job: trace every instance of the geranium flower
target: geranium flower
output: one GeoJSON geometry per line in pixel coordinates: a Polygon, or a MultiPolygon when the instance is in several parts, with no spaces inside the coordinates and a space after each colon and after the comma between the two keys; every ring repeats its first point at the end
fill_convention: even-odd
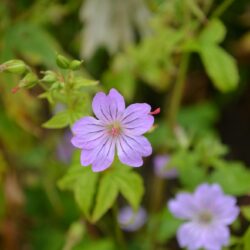
{"type": "Polygon", "coordinates": [[[176,199],[169,201],[168,206],[172,214],[178,218],[188,220],[178,230],[177,235],[177,239],[181,247],[185,247],[190,250],[194,250],[202,248],[209,250],[220,250],[224,246],[228,245],[230,237],[230,232],[228,227],[237,217],[239,213],[239,209],[236,205],[236,200],[234,197],[224,194],[219,185],[215,184],[210,185],[208,184],[201,184],[193,194],[187,193],[181,193],[177,195],[176,199]]]}
{"type": "Polygon", "coordinates": [[[167,154],[163,154],[161,155],[156,155],[154,158],[153,163],[154,167],[154,171],[155,175],[156,175],[160,178],[169,179],[173,179],[177,177],[178,175],[177,169],[175,168],[170,168],[168,165],[168,161],[169,163],[170,158],[167,154]]]}
{"type": "Polygon", "coordinates": [[[142,227],[145,223],[147,219],[147,214],[146,210],[142,207],[140,207],[136,213],[131,207],[127,206],[124,206],[119,212],[118,217],[118,221],[121,228],[125,231],[127,231],[131,232],[136,231],[142,227]]]}
{"type": "Polygon", "coordinates": [[[81,165],[86,166],[92,164],[92,168],[94,172],[102,171],[109,167],[113,161],[116,148],[119,159],[123,163],[133,167],[140,167],[143,163],[142,157],[149,156],[152,152],[152,147],[148,140],[142,135],[152,127],[154,120],[153,114],[158,112],[150,112],[151,106],[145,103],[140,103],[132,104],[125,108],[125,104],[123,96],[117,91],[115,89],[111,89],[108,95],[102,92],[97,93],[94,98],[92,104],[93,111],[97,119],[89,116],[82,118],[73,125],[72,129],[74,136],[71,141],[75,147],[82,149],[81,156],[81,165]]]}

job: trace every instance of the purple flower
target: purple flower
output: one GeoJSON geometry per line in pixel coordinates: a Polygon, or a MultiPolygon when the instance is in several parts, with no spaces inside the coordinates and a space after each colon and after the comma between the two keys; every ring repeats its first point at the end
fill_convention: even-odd
{"type": "Polygon", "coordinates": [[[178,175],[177,169],[175,168],[170,168],[168,165],[170,159],[168,155],[166,154],[162,155],[156,155],[154,158],[153,162],[154,166],[154,170],[155,174],[156,175],[161,178],[172,179],[177,177],[178,175]]]}
{"type": "Polygon", "coordinates": [[[57,156],[59,159],[61,161],[67,164],[69,164],[70,163],[73,151],[74,148],[70,142],[72,135],[71,131],[66,131],[61,139],[58,144],[57,149],[57,156]]]}
{"type": "Polygon", "coordinates": [[[137,230],[141,228],[145,223],[147,219],[147,213],[145,209],[141,207],[140,207],[138,211],[136,213],[131,207],[127,206],[121,209],[118,215],[118,221],[120,225],[120,226],[124,231],[128,231],[132,232],[137,230]]]}
{"type": "Polygon", "coordinates": [[[228,225],[230,225],[237,217],[239,213],[239,209],[236,205],[236,199],[231,196],[225,195],[218,184],[201,184],[193,194],[183,192],[177,195],[176,199],[170,200],[168,206],[172,214],[178,218],[188,220],[178,229],[177,238],[181,247],[185,247],[190,250],[194,250],[202,248],[209,250],[219,250],[224,246],[228,245],[230,236],[228,225]]]}
{"type": "Polygon", "coordinates": [[[148,131],[152,127],[154,120],[153,113],[150,113],[151,107],[145,103],[139,103],[133,104],[125,108],[125,104],[123,96],[114,89],[111,89],[108,95],[106,95],[102,92],[97,93],[94,98],[92,104],[93,111],[97,118],[88,116],[81,119],[74,124],[72,129],[74,136],[71,141],[74,146],[82,149],[81,158],[81,165],[86,166],[92,164],[92,169],[96,172],[101,171],[109,167],[113,161],[116,147],[118,155],[121,162],[130,166],[137,167],[141,166],[143,163],[142,157],[149,156],[152,152],[152,148],[149,142],[142,134],[148,131]]]}

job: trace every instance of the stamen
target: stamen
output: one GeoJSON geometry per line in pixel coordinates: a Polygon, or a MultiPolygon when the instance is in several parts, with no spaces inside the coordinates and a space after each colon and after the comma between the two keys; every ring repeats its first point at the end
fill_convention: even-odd
{"type": "Polygon", "coordinates": [[[150,112],[149,114],[151,115],[155,115],[159,114],[161,110],[160,111],[160,107],[155,110],[150,112]]]}
{"type": "Polygon", "coordinates": [[[211,222],[213,218],[211,213],[207,212],[204,212],[200,214],[199,217],[199,221],[203,223],[210,223],[211,222]]]}

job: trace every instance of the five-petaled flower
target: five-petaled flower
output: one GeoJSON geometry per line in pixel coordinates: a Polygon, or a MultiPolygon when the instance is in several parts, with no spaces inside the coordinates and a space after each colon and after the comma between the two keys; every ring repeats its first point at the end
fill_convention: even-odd
{"type": "Polygon", "coordinates": [[[188,220],[178,230],[177,235],[177,239],[181,247],[185,247],[190,250],[194,250],[202,248],[209,250],[220,250],[224,246],[228,245],[230,236],[228,225],[230,225],[237,217],[239,213],[239,209],[236,205],[236,198],[224,194],[219,185],[215,184],[210,185],[208,184],[201,184],[193,194],[187,193],[181,193],[177,195],[176,199],[169,201],[168,206],[170,211],[178,218],[188,220]]]}
{"type": "Polygon", "coordinates": [[[151,143],[142,135],[150,129],[154,122],[154,118],[151,112],[151,106],[145,103],[138,103],[132,104],[126,108],[124,98],[119,92],[112,88],[107,96],[102,92],[98,92],[95,96],[92,103],[93,112],[98,119],[88,116],[81,119],[74,124],[72,128],[74,136],[71,141],[75,147],[82,149],[81,156],[81,165],[86,166],[92,164],[92,168],[94,172],[102,171],[109,167],[113,161],[115,153],[115,149],[117,149],[118,156],[121,162],[130,166],[137,167],[141,166],[143,162],[142,158],[151,155],[152,151],[151,143]]]}

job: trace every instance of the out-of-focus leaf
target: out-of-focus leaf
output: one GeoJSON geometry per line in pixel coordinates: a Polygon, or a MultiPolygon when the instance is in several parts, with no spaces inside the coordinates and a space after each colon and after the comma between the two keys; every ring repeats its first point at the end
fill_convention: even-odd
{"type": "Polygon", "coordinates": [[[115,59],[110,70],[105,73],[103,78],[102,81],[106,87],[110,89],[111,88],[113,87],[120,91],[124,96],[127,100],[131,101],[134,96],[136,88],[137,83],[134,75],[133,74],[133,62],[131,62],[131,58],[127,56],[123,55],[118,55],[115,59]]]}
{"type": "Polygon", "coordinates": [[[181,224],[182,222],[174,217],[167,209],[164,209],[164,211],[162,215],[161,216],[161,221],[158,229],[157,230],[157,239],[160,243],[164,243],[165,242],[175,235],[178,228],[181,224]]]}
{"type": "Polygon", "coordinates": [[[191,191],[195,189],[198,185],[205,181],[206,181],[206,174],[205,170],[201,165],[199,162],[199,155],[195,152],[184,151],[180,151],[173,155],[170,161],[171,166],[176,168],[178,170],[181,183],[185,186],[185,188],[191,191]]]}
{"type": "Polygon", "coordinates": [[[70,119],[69,114],[67,111],[62,111],[64,112],[59,112],[46,122],[45,123],[44,122],[42,126],[46,128],[54,129],[67,127],[70,123],[70,119]]]}
{"type": "Polygon", "coordinates": [[[218,111],[215,105],[211,103],[200,103],[199,105],[189,106],[191,107],[186,107],[181,109],[178,116],[178,120],[182,126],[183,126],[189,130],[196,133],[203,133],[208,131],[206,130],[211,130],[212,127],[216,121],[218,116],[218,111]]]}
{"type": "Polygon", "coordinates": [[[250,221],[250,206],[249,205],[247,206],[243,206],[241,207],[241,211],[244,217],[249,221],[250,221]]]}
{"type": "Polygon", "coordinates": [[[92,221],[94,222],[100,219],[107,211],[109,209],[112,207],[118,195],[119,190],[118,187],[117,183],[113,180],[113,175],[109,173],[105,173],[105,174],[101,179],[99,185],[95,207],[93,212],[92,221]]]}
{"type": "Polygon", "coordinates": [[[86,240],[82,242],[82,243],[72,249],[75,250],[84,250],[82,249],[91,250],[116,250],[118,249],[114,246],[114,242],[110,239],[106,239],[98,240],[97,239],[90,241],[91,240],[86,240]]]}
{"type": "Polygon", "coordinates": [[[201,161],[204,165],[209,166],[213,166],[214,162],[216,162],[218,158],[222,157],[223,156],[228,152],[228,148],[219,141],[216,137],[211,135],[206,135],[208,136],[204,136],[197,141],[195,147],[195,151],[200,155],[201,161]]]}
{"type": "Polygon", "coordinates": [[[67,233],[66,239],[65,243],[63,247],[63,250],[73,250],[76,245],[78,245],[81,240],[86,232],[85,225],[80,221],[76,221],[71,224],[67,233]]]}
{"type": "Polygon", "coordinates": [[[224,50],[217,45],[209,44],[201,44],[200,53],[201,58],[205,67],[207,73],[211,79],[214,85],[218,89],[223,92],[227,92],[233,90],[237,87],[239,80],[239,75],[236,62],[234,58],[224,50]]]}
{"type": "Polygon", "coordinates": [[[139,207],[142,197],[144,193],[144,189],[143,182],[141,176],[125,166],[118,171],[117,170],[114,176],[116,182],[119,187],[119,189],[121,193],[124,197],[130,204],[133,209],[137,210],[139,207]]]}
{"type": "Polygon", "coordinates": [[[96,191],[96,187],[99,174],[92,172],[91,168],[85,168],[77,164],[77,165],[70,167],[69,171],[67,172],[63,178],[59,180],[58,185],[61,189],[66,189],[71,190],[74,192],[75,198],[79,206],[87,218],[90,218],[91,209],[93,205],[94,196],[96,191]]]}
{"type": "Polygon", "coordinates": [[[218,19],[213,19],[209,21],[207,25],[202,31],[199,37],[199,41],[202,43],[218,43],[222,42],[224,38],[226,33],[226,29],[223,23],[218,19]]]}
{"type": "Polygon", "coordinates": [[[79,77],[75,79],[74,86],[75,89],[79,89],[83,87],[92,86],[94,86],[98,84],[98,81],[88,79],[80,77],[79,77]]]}
{"type": "Polygon", "coordinates": [[[220,184],[223,189],[225,193],[234,195],[238,196],[239,195],[243,195],[250,192],[250,172],[242,163],[236,162],[231,162],[221,161],[217,163],[217,168],[212,174],[210,180],[212,182],[220,184]]]}
{"type": "Polygon", "coordinates": [[[21,54],[24,58],[31,62],[35,64],[46,64],[47,66],[54,67],[55,65],[55,52],[59,52],[61,49],[57,42],[44,30],[40,27],[35,25],[28,22],[21,22],[10,27],[6,32],[3,37],[3,42],[4,50],[3,48],[4,53],[1,55],[1,59],[5,60],[9,59],[10,54],[17,53],[21,54]]]}
{"type": "Polygon", "coordinates": [[[92,207],[93,203],[94,196],[96,191],[96,187],[98,178],[98,174],[93,172],[90,169],[89,171],[85,171],[85,174],[81,174],[81,177],[76,181],[78,182],[74,189],[75,191],[75,198],[78,204],[85,215],[89,218],[90,218],[90,211],[92,207]]]}
{"type": "Polygon", "coordinates": [[[250,228],[249,226],[245,233],[243,239],[244,250],[250,250],[250,228]]]}

